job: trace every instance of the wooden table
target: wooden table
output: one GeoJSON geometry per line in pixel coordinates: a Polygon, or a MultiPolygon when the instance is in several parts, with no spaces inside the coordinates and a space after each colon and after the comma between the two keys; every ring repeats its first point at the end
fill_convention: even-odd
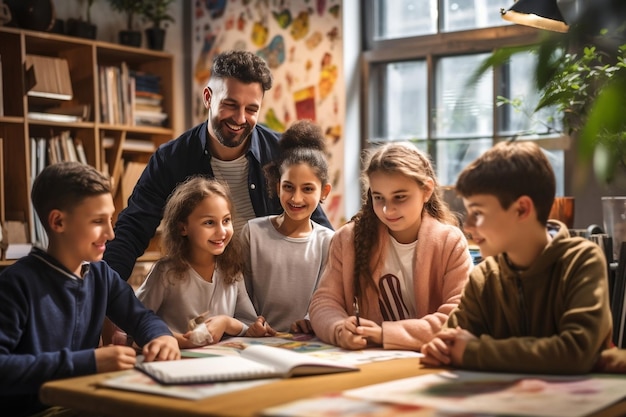
{"type": "MultiPolygon", "coordinates": [[[[442,369],[420,367],[418,359],[397,359],[362,365],[360,372],[353,372],[286,379],[235,392],[194,401],[162,396],[98,387],[97,383],[105,378],[115,376],[120,373],[99,374],[54,381],[44,384],[40,392],[40,398],[44,403],[66,407],[100,416],[134,417],[139,416],[164,417],[197,416],[255,416],[263,409],[295,400],[328,393],[334,393],[349,389],[387,381],[441,371],[442,369]]],[[[626,399],[593,415],[593,417],[617,417],[626,415],[626,399]]]]}

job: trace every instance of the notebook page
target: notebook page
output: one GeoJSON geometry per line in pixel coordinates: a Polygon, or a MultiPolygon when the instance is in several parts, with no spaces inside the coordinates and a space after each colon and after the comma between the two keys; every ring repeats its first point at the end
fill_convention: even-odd
{"type": "Polygon", "coordinates": [[[161,383],[166,384],[181,384],[241,380],[282,376],[274,367],[237,356],[224,356],[222,357],[209,357],[193,359],[184,359],[175,361],[145,362],[135,366],[140,370],[146,373],[161,383]]]}

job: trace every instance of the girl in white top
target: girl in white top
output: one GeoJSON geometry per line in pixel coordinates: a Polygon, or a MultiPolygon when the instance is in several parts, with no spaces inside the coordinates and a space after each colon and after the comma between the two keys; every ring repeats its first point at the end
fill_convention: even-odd
{"type": "Polygon", "coordinates": [[[157,262],[144,282],[137,291],[137,297],[167,323],[182,349],[219,341],[224,334],[236,336],[269,336],[275,333],[262,316],[258,318],[247,294],[242,279],[241,245],[233,236],[232,203],[227,186],[218,180],[195,176],[180,184],[168,199],[164,212],[162,243],[166,256],[157,262]]]}
{"type": "Polygon", "coordinates": [[[312,333],[308,317],[309,303],[327,260],[329,244],[334,231],[311,221],[311,216],[320,203],[326,199],[331,189],[328,179],[328,170],[325,149],[325,139],[320,127],[309,121],[298,121],[284,132],[279,143],[281,153],[277,161],[266,166],[265,173],[268,180],[268,191],[277,193],[284,213],[249,220],[242,230],[242,240],[244,244],[245,268],[245,282],[248,293],[258,314],[264,315],[277,331],[312,333]]]}

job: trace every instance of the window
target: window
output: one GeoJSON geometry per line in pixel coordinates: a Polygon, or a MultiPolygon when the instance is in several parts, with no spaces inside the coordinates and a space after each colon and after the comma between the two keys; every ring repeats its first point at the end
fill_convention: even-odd
{"type": "Polygon", "coordinates": [[[488,70],[469,88],[468,81],[485,59],[498,47],[533,44],[539,40],[539,30],[511,24],[500,18],[500,8],[509,8],[513,0],[365,0],[364,12],[364,92],[363,103],[367,117],[363,124],[363,147],[391,141],[410,141],[430,154],[442,185],[453,185],[459,172],[469,163],[498,141],[519,138],[537,140],[547,153],[557,174],[557,195],[563,195],[564,141],[560,134],[559,116],[552,108],[535,115],[531,114],[539,98],[531,77],[535,56],[529,53],[520,53],[500,68],[488,70]]]}

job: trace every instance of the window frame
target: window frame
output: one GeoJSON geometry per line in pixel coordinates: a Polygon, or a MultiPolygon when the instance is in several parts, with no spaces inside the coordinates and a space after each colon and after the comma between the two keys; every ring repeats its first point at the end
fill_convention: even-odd
{"type": "MultiPolygon", "coordinates": [[[[436,144],[440,139],[435,138],[432,114],[435,110],[435,86],[434,80],[436,61],[444,57],[470,54],[489,53],[500,47],[532,45],[541,41],[542,30],[520,25],[507,25],[469,30],[442,32],[441,28],[443,16],[440,12],[437,24],[439,33],[393,39],[375,39],[375,30],[374,15],[376,8],[376,0],[363,0],[362,17],[362,42],[363,48],[361,56],[361,116],[360,129],[361,133],[360,146],[361,150],[368,148],[373,143],[370,139],[378,136],[377,127],[382,125],[384,115],[379,109],[379,97],[383,96],[383,82],[372,67],[398,62],[417,60],[425,60],[427,75],[427,135],[426,139],[427,149],[431,156],[436,157],[436,144]]],[[[505,135],[500,133],[504,113],[504,109],[496,105],[499,85],[501,81],[501,72],[491,69],[493,73],[493,125],[491,138],[493,144],[513,137],[509,134],[505,135]]],[[[546,150],[567,150],[571,144],[568,136],[553,137],[532,139],[546,150]]],[[[444,0],[440,0],[438,3],[440,10],[444,0]]]]}

